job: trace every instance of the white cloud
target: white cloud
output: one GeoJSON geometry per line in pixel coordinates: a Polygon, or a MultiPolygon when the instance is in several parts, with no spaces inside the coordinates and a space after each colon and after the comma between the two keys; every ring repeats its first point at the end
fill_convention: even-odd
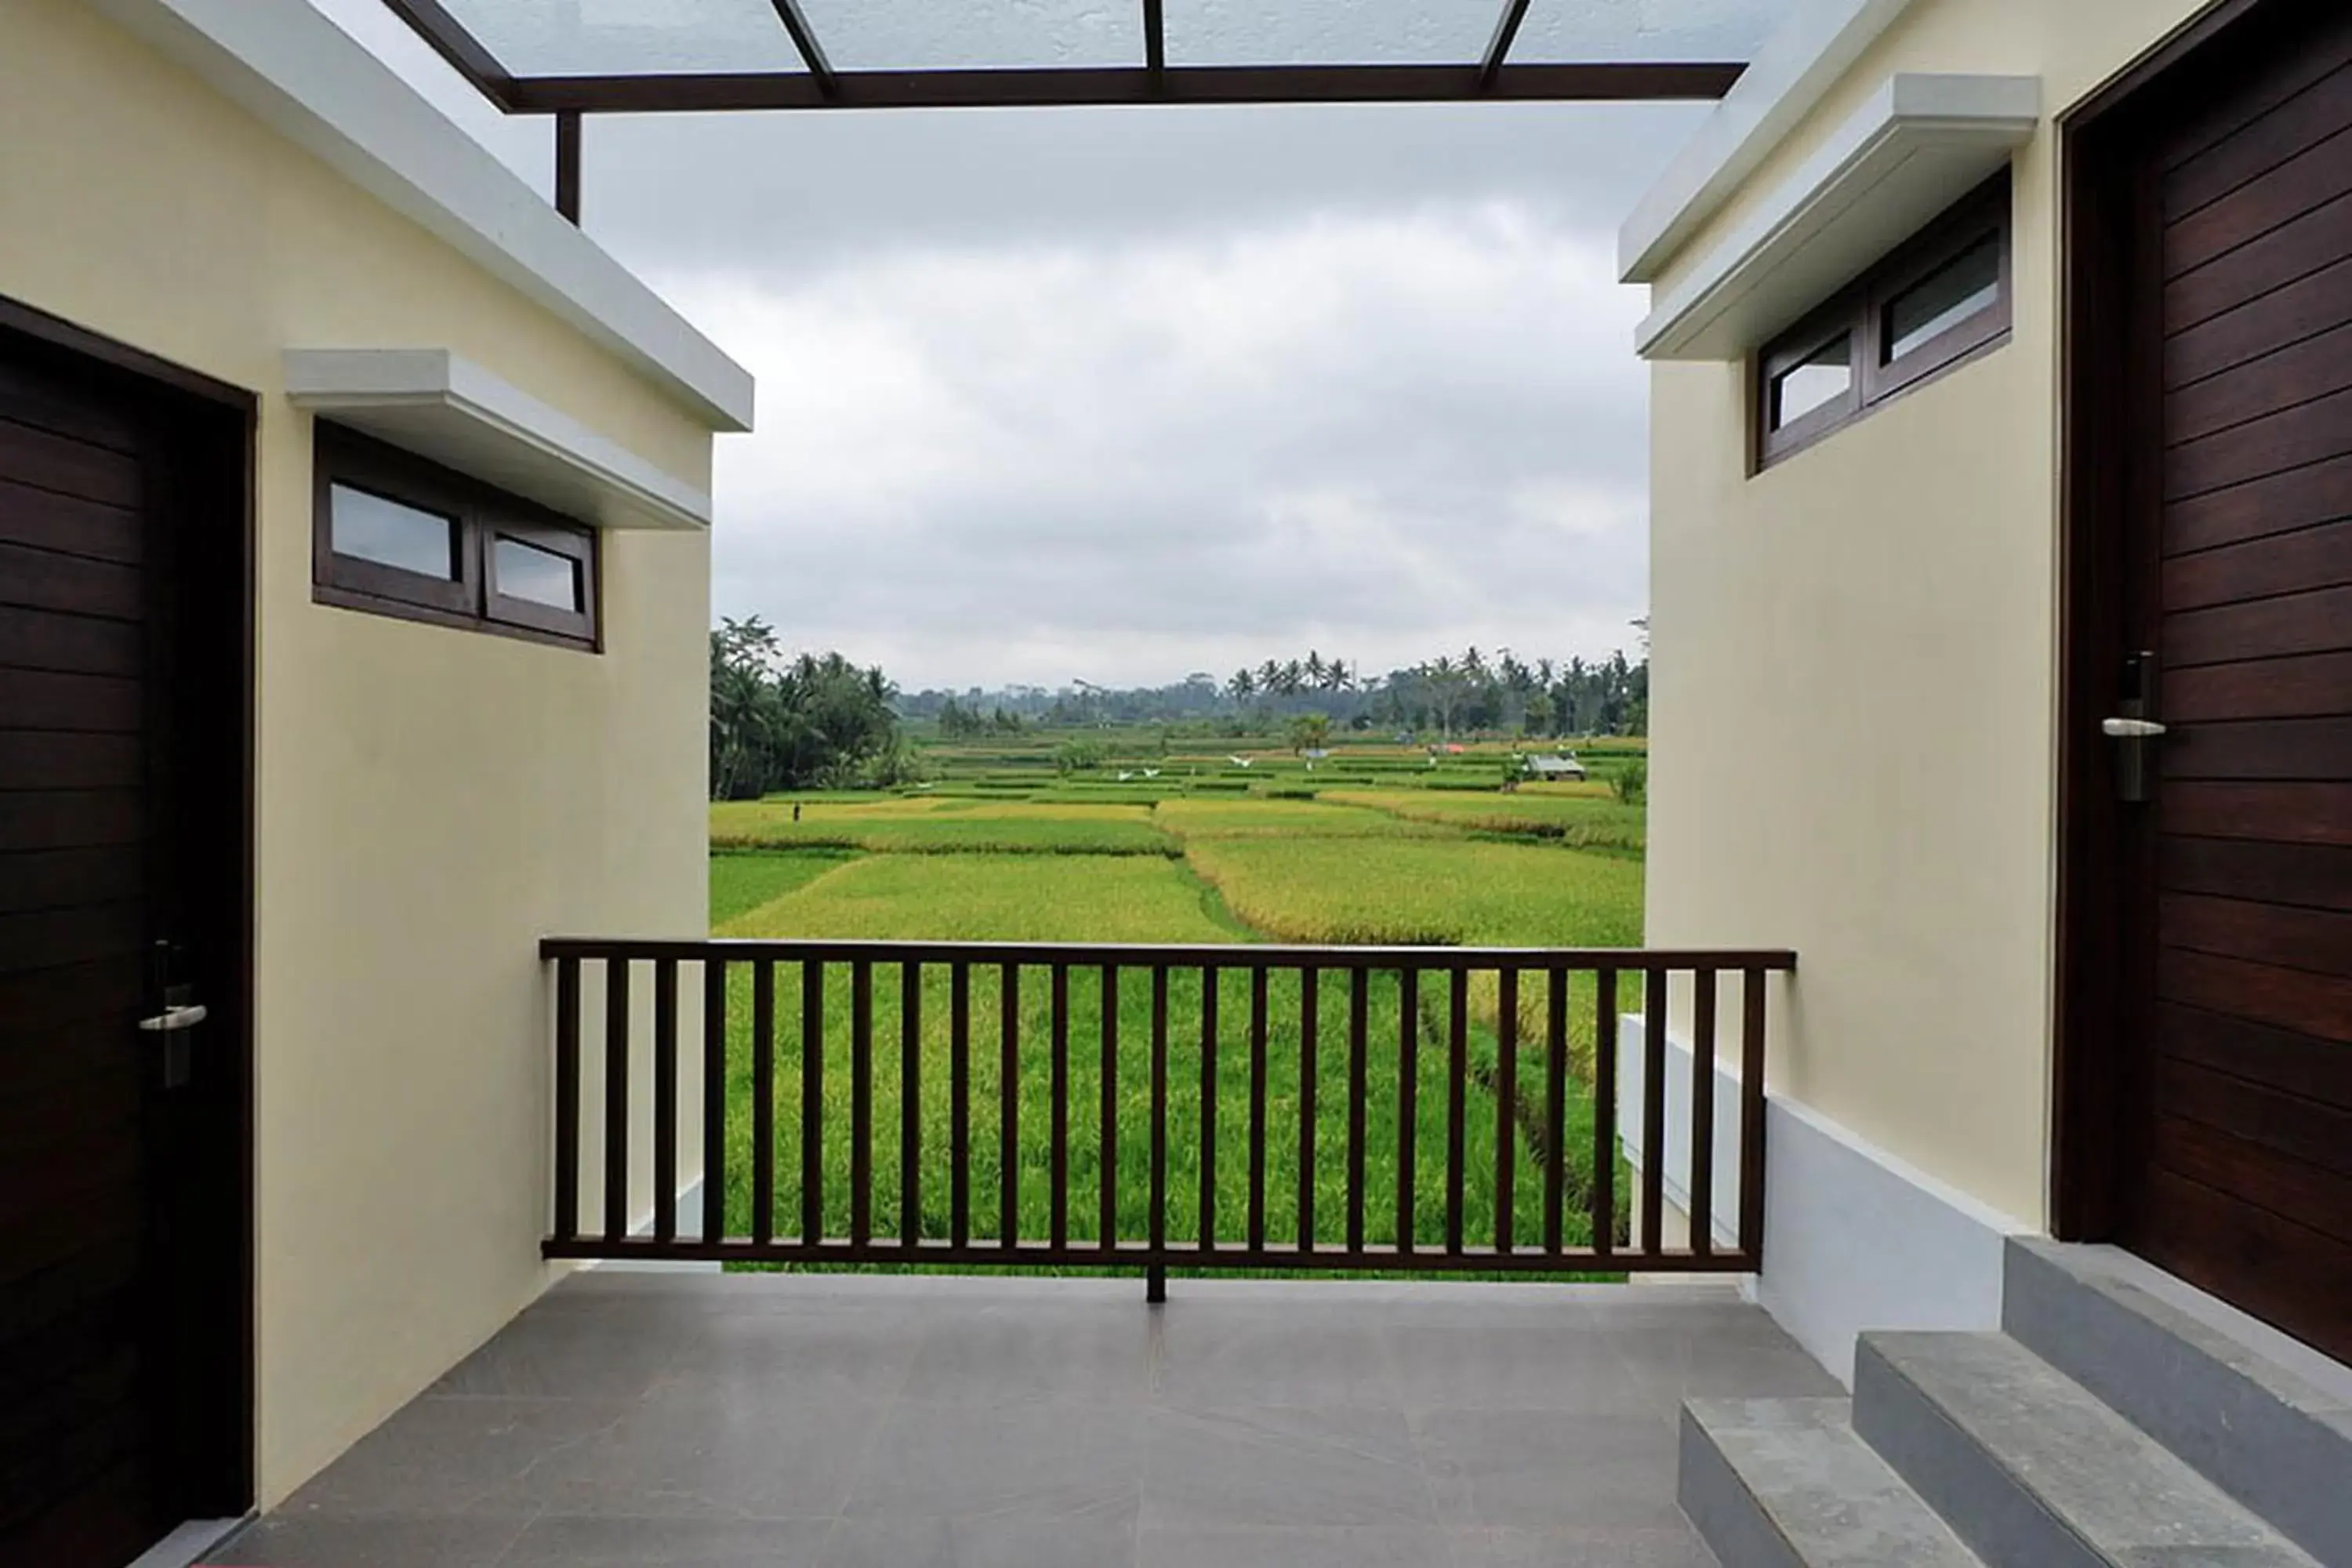
{"type": "Polygon", "coordinates": [[[1605,243],[1502,200],[1085,244],[906,247],[799,276],[681,270],[659,281],[761,376],[762,433],[722,447],[717,601],[723,613],[764,615],[798,645],[841,647],[913,685],[1165,679],[1318,647],[1379,668],[1469,640],[1547,653],[1601,653],[1622,643],[1643,601],[1643,376],[1626,347],[1639,300],[1614,286],[1605,243]]]}

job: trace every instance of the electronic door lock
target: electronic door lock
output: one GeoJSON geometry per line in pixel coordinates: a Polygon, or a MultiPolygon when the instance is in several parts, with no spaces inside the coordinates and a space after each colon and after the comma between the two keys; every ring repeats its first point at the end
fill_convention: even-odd
{"type": "Polygon", "coordinates": [[[2116,774],[2117,795],[2126,803],[2139,804],[2148,801],[2152,744],[2168,734],[2168,727],[2158,719],[2159,663],[2157,652],[2143,650],[2126,658],[2118,714],[2101,721],[2102,734],[2117,742],[2116,774]]]}

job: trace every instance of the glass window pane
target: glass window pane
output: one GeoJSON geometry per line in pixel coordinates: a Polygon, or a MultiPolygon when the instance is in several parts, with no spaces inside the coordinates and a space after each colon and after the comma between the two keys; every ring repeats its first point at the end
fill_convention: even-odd
{"type": "Polygon", "coordinates": [[[457,525],[453,519],[337,483],[331,489],[331,542],[336,553],[444,581],[457,581],[457,525]]]}
{"type": "Polygon", "coordinates": [[[1170,63],[1178,66],[1407,64],[1471,64],[1482,58],[1501,10],[1500,0],[1166,0],[1165,14],[1170,63]]]}
{"type": "Polygon", "coordinates": [[[1771,429],[1779,430],[1848,395],[1853,384],[1850,335],[1842,335],[1777,376],[1771,384],[1771,429]]]}
{"type": "Polygon", "coordinates": [[[1884,335],[1887,361],[1891,363],[1998,302],[2000,286],[2000,238],[1998,234],[1986,236],[1960,256],[1891,301],[1886,308],[1884,335]]]}
{"type": "Polygon", "coordinates": [[[509,70],[520,75],[616,74],[638,75],[703,71],[799,71],[803,63],[770,0],[443,0],[447,10],[509,70]]]}
{"type": "Polygon", "coordinates": [[[802,0],[803,12],[833,66],[843,70],[1040,68],[1136,67],[1146,59],[1140,5],[1119,0],[802,0]]]}
{"type": "Polygon", "coordinates": [[[501,535],[496,539],[492,579],[498,594],[573,614],[583,610],[580,563],[568,555],[501,535]]]}
{"type": "MultiPolygon", "coordinates": [[[[1632,62],[1740,62],[1752,59],[1790,11],[1790,0],[1533,0],[1509,58],[1516,63],[1632,62]]],[[[1499,12],[1499,4],[1485,9],[1499,12]]]]}

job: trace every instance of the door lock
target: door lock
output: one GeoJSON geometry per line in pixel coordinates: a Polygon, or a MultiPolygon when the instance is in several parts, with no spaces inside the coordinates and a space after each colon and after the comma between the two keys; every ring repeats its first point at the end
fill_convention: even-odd
{"type": "Polygon", "coordinates": [[[2102,734],[2117,742],[2117,794],[2126,803],[2141,804],[2149,799],[2150,748],[2168,732],[2168,726],[2158,720],[2159,660],[2155,651],[2142,650],[2126,658],[2119,712],[2101,721],[2102,734]]]}

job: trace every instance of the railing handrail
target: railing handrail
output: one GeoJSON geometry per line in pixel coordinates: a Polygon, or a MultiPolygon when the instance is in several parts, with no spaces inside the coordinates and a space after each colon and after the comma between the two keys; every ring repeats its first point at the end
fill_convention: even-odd
{"type": "Polygon", "coordinates": [[[1796,970],[1790,949],[1542,948],[554,937],[540,945],[554,973],[555,1224],[543,1249],[549,1258],[667,1258],[775,1263],[1144,1268],[1156,1295],[1166,1268],[1365,1268],[1398,1272],[1755,1271],[1762,1260],[1768,977],[1796,970]],[[1318,1079],[1345,1101],[1343,1216],[1317,1214],[1318,1079]],[[1716,1194],[1718,1062],[1735,1064],[1736,1194],[1716,1194]],[[1670,1114],[1683,1131],[1687,1240],[1673,1247],[1664,1232],[1670,1114]],[[698,1236],[682,1235],[677,1175],[698,1142],[707,1201],[698,1236]],[[729,1234],[722,1202],[732,1161],[749,1157],[749,1234],[729,1234]],[[1590,1092],[1569,1103],[1572,1014],[1591,1024],[1590,1092]],[[941,1222],[921,1151],[945,1136],[951,1213],[941,1222]],[[1689,1007],[1689,1060],[1669,1074],[1669,1005],[1689,1007]],[[655,1201],[651,1235],[632,1233],[629,1204],[647,1173],[655,1201]],[[1246,1172],[1245,1191],[1218,1182],[1220,1123],[1242,1139],[1223,1170],[1246,1172]],[[727,1084],[749,1079],[748,1127],[731,1130],[727,1084]],[[592,1144],[602,1164],[598,1224],[583,1215],[592,1144]],[[1193,1211],[1179,1185],[1198,1187],[1195,1234],[1170,1236],[1172,1210],[1193,1211]],[[1621,1069],[1619,1020],[1636,1011],[1645,1028],[1621,1069]],[[1642,1160],[1621,1197],[1617,1167],[1637,1128],[1642,1160]],[[1042,1173],[1050,1219],[1020,1215],[1042,1173]],[[702,1088],[681,1096],[681,1062],[698,1054],[702,1088]],[[941,1087],[949,1090],[947,1130],[924,1130],[941,1087]],[[1636,1124],[1621,1124],[1620,1085],[1639,1090],[1636,1124]],[[1047,1089],[1024,1133],[1022,1087],[1047,1089]],[[1150,1148],[1120,1158],[1139,1111],[1150,1148]],[[885,1235],[893,1159],[899,1235],[885,1235]],[[1727,1244],[1715,1233],[1717,1213],[1736,1224],[1727,1244]],[[1670,1075],[1688,1085],[1670,1113],[1670,1075]],[[974,1096],[992,1078],[992,1115],[974,1096]],[[591,1063],[603,1081],[588,1103],[591,1063]]]}
{"type": "Polygon", "coordinates": [[[1423,969],[1567,968],[1638,973],[1695,970],[1795,972],[1798,955],[1788,949],[1528,948],[1516,947],[1312,945],[1244,943],[1159,944],[859,939],[614,938],[550,937],[541,941],[541,961],[622,959],[626,961],[768,960],[934,963],[961,960],[986,964],[1050,965],[1194,968],[1209,963],[1221,969],[1423,969]]]}

